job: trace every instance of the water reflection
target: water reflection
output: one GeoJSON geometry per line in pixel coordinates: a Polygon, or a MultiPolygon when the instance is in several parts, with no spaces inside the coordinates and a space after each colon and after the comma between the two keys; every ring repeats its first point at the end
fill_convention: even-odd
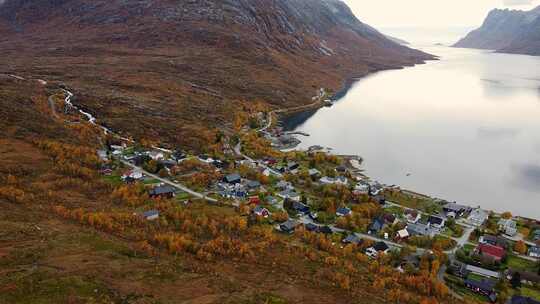
{"type": "Polygon", "coordinates": [[[540,202],[540,194],[532,189],[539,186],[536,173],[540,162],[538,146],[540,133],[540,57],[498,54],[483,51],[432,47],[423,50],[442,56],[440,61],[402,70],[381,72],[365,78],[354,84],[344,97],[333,107],[294,115],[287,120],[287,127],[312,134],[302,142],[302,148],[317,145],[332,147],[338,153],[361,155],[365,160],[365,168],[370,176],[388,184],[395,184],[450,200],[502,211],[508,209],[520,214],[540,217],[540,208],[531,202],[540,202]],[[529,164],[515,167],[516,162],[529,164]]]}

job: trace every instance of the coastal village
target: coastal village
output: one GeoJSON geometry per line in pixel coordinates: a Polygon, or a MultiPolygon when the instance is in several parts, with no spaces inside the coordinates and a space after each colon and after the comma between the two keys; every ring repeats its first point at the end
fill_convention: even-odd
{"type": "MultiPolygon", "coordinates": [[[[331,241],[331,245],[346,250],[355,250],[370,259],[384,259],[399,272],[412,273],[427,269],[448,286],[456,298],[468,297],[484,302],[499,302],[502,296],[509,304],[540,303],[540,221],[514,216],[508,212],[500,214],[474,207],[432,198],[372,180],[360,171],[360,158],[334,155],[320,147],[312,147],[305,151],[290,151],[290,145],[295,143],[294,137],[272,124],[276,119],[274,112],[259,112],[250,114],[238,133],[221,142],[220,148],[205,154],[193,155],[179,148],[174,150],[157,147],[148,148],[118,139],[112,140],[98,154],[102,162],[101,173],[107,181],[132,185],[141,185],[152,199],[172,199],[186,206],[196,199],[212,204],[230,206],[248,218],[248,222],[272,226],[275,232],[284,235],[320,235],[331,241]]],[[[149,208],[137,211],[142,218],[150,222],[160,220],[160,210],[149,208]]]]}

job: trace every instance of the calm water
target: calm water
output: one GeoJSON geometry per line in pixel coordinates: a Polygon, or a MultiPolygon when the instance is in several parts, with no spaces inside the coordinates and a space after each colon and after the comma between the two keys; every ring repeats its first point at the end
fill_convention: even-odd
{"type": "Polygon", "coordinates": [[[363,156],[366,173],[373,178],[387,184],[396,184],[406,188],[449,200],[499,211],[509,210],[520,215],[540,218],[540,57],[500,54],[468,49],[454,49],[440,46],[421,49],[441,57],[440,61],[401,70],[381,72],[356,82],[345,96],[332,107],[293,117],[286,122],[294,129],[307,132],[312,136],[304,138],[301,148],[317,145],[333,148],[337,153],[363,156]]]}

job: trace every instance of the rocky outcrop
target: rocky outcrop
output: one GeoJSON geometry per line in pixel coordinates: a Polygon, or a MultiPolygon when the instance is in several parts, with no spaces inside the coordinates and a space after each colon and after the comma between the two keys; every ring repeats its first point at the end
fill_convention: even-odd
{"type": "Polygon", "coordinates": [[[510,10],[504,10],[496,9],[490,12],[482,26],[480,28],[473,31],[454,45],[456,47],[474,48],[483,49],[496,50],[500,52],[525,54],[534,55],[540,55],[540,7],[530,11],[510,10]]]}

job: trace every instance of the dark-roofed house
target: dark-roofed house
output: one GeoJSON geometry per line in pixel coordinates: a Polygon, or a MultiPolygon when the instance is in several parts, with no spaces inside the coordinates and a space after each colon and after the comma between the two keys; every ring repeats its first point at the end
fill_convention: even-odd
{"type": "Polygon", "coordinates": [[[159,186],[154,188],[149,191],[149,196],[153,198],[173,198],[175,195],[175,188],[171,186],[167,185],[163,186],[159,186]]]}
{"type": "Polygon", "coordinates": [[[247,186],[248,190],[253,191],[257,190],[261,187],[261,183],[258,181],[249,181],[246,186],[247,186]]]}
{"type": "Polygon", "coordinates": [[[504,248],[508,248],[508,242],[505,238],[497,236],[491,235],[484,235],[479,238],[479,243],[484,244],[489,244],[494,246],[498,246],[504,248]]]}
{"type": "Polygon", "coordinates": [[[350,209],[346,207],[342,207],[338,209],[337,208],[336,214],[338,217],[342,217],[350,215],[352,213],[351,209],[350,209]]]}
{"type": "Polygon", "coordinates": [[[287,163],[287,170],[289,171],[293,171],[298,169],[299,168],[299,164],[295,162],[291,162],[293,161],[287,163]]]}
{"type": "Polygon", "coordinates": [[[495,302],[497,298],[495,291],[495,285],[496,285],[494,281],[485,279],[481,280],[466,279],[464,282],[466,287],[475,292],[486,296],[493,302],[495,302]]]}
{"type": "Polygon", "coordinates": [[[143,213],[144,220],[145,219],[149,221],[155,220],[159,218],[159,211],[157,210],[150,210],[143,213]]]}
{"type": "Polygon", "coordinates": [[[315,224],[311,223],[309,223],[305,225],[305,227],[307,231],[316,232],[319,230],[319,226],[315,224]]]}
{"type": "Polygon", "coordinates": [[[224,177],[224,182],[228,183],[229,184],[237,184],[241,183],[241,176],[237,173],[232,173],[234,174],[230,174],[224,177]]]}
{"type": "Polygon", "coordinates": [[[384,225],[384,221],[382,219],[376,218],[371,224],[368,229],[368,233],[371,234],[377,234],[383,229],[384,225]]]}
{"type": "Polygon", "coordinates": [[[396,216],[390,213],[385,213],[383,216],[383,221],[384,219],[385,223],[391,225],[395,223],[397,219],[396,220],[396,216]]]}
{"type": "Polygon", "coordinates": [[[455,203],[447,203],[447,204],[443,206],[443,209],[446,214],[450,213],[454,213],[456,216],[461,217],[472,210],[472,208],[467,206],[462,205],[455,203]]]}
{"type": "Polygon", "coordinates": [[[331,234],[333,233],[333,229],[332,231],[331,227],[327,226],[323,226],[319,228],[319,232],[325,234],[331,234]]]}
{"type": "Polygon", "coordinates": [[[366,255],[373,258],[377,257],[380,253],[384,254],[388,253],[390,249],[388,245],[384,242],[381,241],[376,243],[373,246],[367,249],[366,250],[366,255]]]}
{"type": "Polygon", "coordinates": [[[475,252],[480,255],[485,257],[489,257],[495,261],[500,261],[505,257],[506,253],[505,249],[501,247],[488,244],[481,244],[476,248],[475,252]]]}
{"type": "Polygon", "coordinates": [[[441,217],[437,216],[435,216],[431,215],[430,217],[429,215],[428,223],[433,227],[439,228],[443,228],[445,225],[445,219],[441,217]]]}
{"type": "Polygon", "coordinates": [[[290,219],[280,225],[279,227],[282,232],[291,234],[295,231],[296,227],[300,224],[297,221],[290,219]]]}
{"type": "Polygon", "coordinates": [[[385,205],[386,203],[386,198],[385,200],[384,196],[380,195],[374,195],[373,197],[372,195],[372,200],[377,203],[381,205],[385,205]]]}
{"type": "Polygon", "coordinates": [[[435,229],[429,225],[418,223],[415,224],[409,223],[406,228],[410,235],[413,236],[426,236],[433,237],[440,231],[437,229],[435,229]]]}
{"type": "Polygon", "coordinates": [[[540,241],[540,229],[538,229],[533,232],[533,238],[532,236],[533,241],[540,241]]]}
{"type": "Polygon", "coordinates": [[[528,255],[531,257],[536,258],[540,258],[540,247],[536,246],[531,246],[528,251],[528,255]]]}
{"type": "Polygon", "coordinates": [[[342,240],[343,243],[348,244],[352,244],[359,245],[363,243],[363,241],[361,238],[354,234],[349,234],[347,237],[342,240]]]}
{"type": "Polygon", "coordinates": [[[508,302],[508,304],[540,304],[540,301],[538,301],[528,297],[514,295],[508,302]]]}
{"type": "Polygon", "coordinates": [[[300,214],[307,215],[305,214],[309,214],[310,210],[310,208],[306,205],[295,201],[294,203],[293,201],[293,206],[292,206],[294,210],[300,214]]]}

